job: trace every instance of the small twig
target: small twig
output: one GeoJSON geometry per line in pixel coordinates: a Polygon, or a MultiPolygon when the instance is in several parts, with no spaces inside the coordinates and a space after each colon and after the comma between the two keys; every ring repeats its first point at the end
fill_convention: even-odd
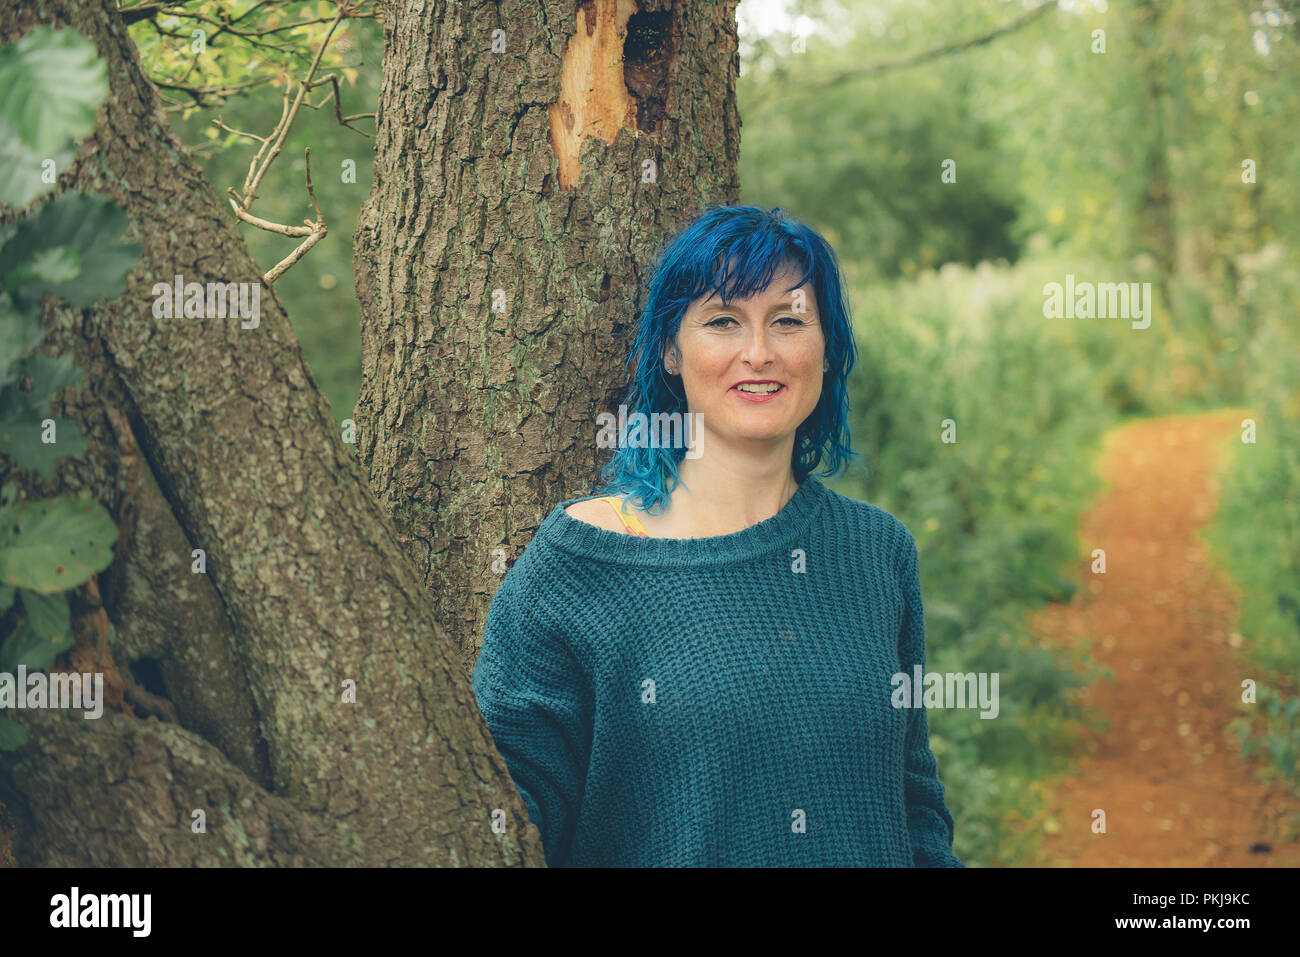
{"type": "MultiPolygon", "coordinates": [[[[289,226],[268,221],[254,215],[243,209],[235,199],[230,199],[229,201],[237,217],[241,220],[264,230],[288,236],[295,237],[309,236],[314,230],[309,226],[289,226]]],[[[228,188],[228,192],[237,197],[233,189],[228,188]]]]}
{"type": "Polygon", "coordinates": [[[236,130],[225,125],[219,116],[217,119],[213,120],[213,124],[226,131],[237,135],[247,137],[265,142],[266,138],[258,136],[254,134],[242,131],[236,130]]]}
{"type": "MultiPolygon", "coordinates": [[[[306,184],[313,207],[316,213],[316,225],[324,228],[324,219],[314,193],[314,188],[311,177],[310,160],[310,149],[308,146],[305,150],[306,184]]],[[[314,225],[309,222],[308,225],[314,225]]]]}

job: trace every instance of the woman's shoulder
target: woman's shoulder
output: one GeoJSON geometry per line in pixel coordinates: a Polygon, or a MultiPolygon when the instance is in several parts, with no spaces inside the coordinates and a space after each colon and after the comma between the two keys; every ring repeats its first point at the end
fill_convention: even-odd
{"type": "Polygon", "coordinates": [[[855,536],[864,536],[870,540],[889,542],[893,554],[905,557],[915,541],[912,534],[903,521],[891,512],[873,502],[852,498],[829,488],[830,498],[839,514],[847,516],[856,527],[852,530],[855,536]]]}
{"type": "Polygon", "coordinates": [[[609,502],[602,497],[594,497],[577,501],[567,506],[564,510],[567,514],[576,519],[603,529],[618,532],[626,532],[623,524],[609,502]]]}

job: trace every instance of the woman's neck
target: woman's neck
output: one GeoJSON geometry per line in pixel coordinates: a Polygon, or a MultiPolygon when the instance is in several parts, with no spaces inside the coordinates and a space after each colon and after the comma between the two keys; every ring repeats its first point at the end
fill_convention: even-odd
{"type": "Polygon", "coordinates": [[[771,518],[780,512],[798,490],[788,454],[783,459],[755,462],[739,459],[707,462],[703,459],[683,459],[678,468],[679,482],[672,494],[669,508],[663,513],[642,516],[650,534],[658,537],[699,538],[732,534],[771,518]]]}

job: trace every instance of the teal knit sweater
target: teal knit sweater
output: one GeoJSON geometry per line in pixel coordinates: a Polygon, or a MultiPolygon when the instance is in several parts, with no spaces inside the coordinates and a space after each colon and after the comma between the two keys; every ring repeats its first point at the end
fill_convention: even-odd
{"type": "Polygon", "coordinates": [[[571,517],[557,504],[501,582],[490,608],[472,682],[479,707],[542,839],[549,866],[964,866],[951,852],[954,822],[944,802],[923,708],[894,708],[891,675],[925,665],[924,618],[915,541],[900,520],[875,505],[847,498],[809,475],[777,515],[732,535],[687,539],[648,538],[601,529],[571,517]]]}

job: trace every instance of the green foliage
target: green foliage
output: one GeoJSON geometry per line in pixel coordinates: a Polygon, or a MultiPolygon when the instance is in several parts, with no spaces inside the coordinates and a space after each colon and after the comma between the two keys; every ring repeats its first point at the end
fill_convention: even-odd
{"type": "Polygon", "coordinates": [[[0,118],[0,204],[23,208],[54,185],[42,182],[43,162],[53,160],[55,170],[62,170],[76,154],[70,143],[90,135],[94,131],[95,111],[108,93],[106,70],[92,43],[74,31],[37,27],[25,34],[16,44],[0,52],[0,103],[6,104],[0,118]]]}
{"type": "Polygon", "coordinates": [[[61,497],[31,502],[16,498],[12,486],[8,486],[0,497],[7,501],[0,514],[6,524],[0,530],[0,579],[5,585],[47,594],[65,591],[87,581],[91,575],[106,568],[112,561],[111,546],[116,539],[117,531],[106,511],[98,503],[84,499],[61,497]]]}
{"type": "Polygon", "coordinates": [[[974,711],[930,713],[931,741],[954,806],[961,809],[957,855],[974,864],[1013,862],[1027,847],[1013,822],[1033,817],[1036,780],[1063,770],[1078,723],[1097,723],[1077,702],[1078,690],[1098,675],[1087,655],[1073,656],[1039,645],[1024,623],[1025,614],[1047,601],[1067,602],[1077,587],[1065,572],[1078,564],[1077,517],[1100,488],[1091,463],[1101,435],[1118,417],[1111,383],[1155,345],[1127,325],[1046,321],[1041,313],[1043,283],[1063,275],[1067,262],[1045,258],[1011,267],[946,267],[938,273],[922,272],[915,281],[878,282],[857,274],[850,287],[861,360],[850,381],[850,430],[865,465],[834,481],[840,492],[878,504],[903,520],[917,539],[926,601],[928,669],[941,672],[997,672],[1004,678],[998,720],[981,720],[974,711]],[[944,420],[955,423],[955,443],[943,443],[944,420]],[[1061,355],[1089,355],[1090,362],[1062,363],[1061,355]]]}
{"type": "MultiPolygon", "coordinates": [[[[1014,862],[1024,845],[1012,822],[1032,817],[1036,780],[1067,754],[1070,731],[1054,708],[1073,693],[1058,658],[1028,644],[1020,612],[1044,600],[1066,600],[1073,586],[1060,571],[1078,558],[1073,523],[1092,491],[1090,455],[1102,430],[1120,417],[1238,404],[1258,422],[1258,443],[1236,446],[1213,532],[1214,552],[1240,587],[1244,650],[1264,670],[1288,677],[1300,671],[1300,379],[1300,273],[1294,252],[1300,244],[1300,151],[1294,150],[1294,117],[1300,113],[1300,49],[1292,17],[1271,0],[1248,12],[1216,1],[1064,6],[985,46],[816,89],[810,85],[977,35],[1019,13],[1006,3],[793,0],[815,28],[798,54],[786,34],[741,35],[742,201],[783,207],[828,235],[850,274],[862,365],[852,386],[851,434],[871,467],[840,487],[898,513],[918,537],[935,670],[1011,670],[1018,690],[1032,674],[1034,706],[1018,701],[996,722],[942,712],[931,715],[932,740],[960,819],[957,853],[975,864],[1014,862]],[[1069,273],[1087,281],[1151,281],[1155,298],[1152,328],[1135,332],[1105,323],[1043,320],[1041,286],[1069,273]],[[957,422],[958,443],[942,446],[934,438],[944,417],[957,422]],[[947,261],[983,262],[978,270],[926,267],[947,261]],[[942,184],[940,163],[956,160],[956,183],[942,184]],[[1097,29],[1105,31],[1106,53],[1095,52],[1097,29]]],[[[1294,749],[1276,742],[1260,750],[1285,765],[1294,749]]]]}
{"type": "MultiPolygon", "coordinates": [[[[1264,256],[1243,283],[1244,305],[1259,328],[1247,351],[1254,367],[1249,407],[1242,409],[1243,427],[1249,418],[1256,428],[1252,443],[1245,427],[1226,444],[1219,505],[1211,525],[1203,532],[1222,573],[1231,580],[1241,597],[1237,634],[1245,658],[1265,673],[1278,676],[1275,685],[1291,684],[1300,669],[1300,497],[1295,493],[1300,469],[1300,393],[1294,386],[1300,379],[1300,353],[1292,323],[1300,307],[1300,269],[1282,260],[1264,256]]],[[[1243,757],[1263,742],[1261,753],[1272,762],[1275,772],[1300,792],[1295,772],[1297,726],[1294,720],[1297,698],[1278,705],[1282,692],[1266,691],[1261,680],[1260,704],[1269,698],[1267,726],[1256,740],[1244,741],[1251,722],[1242,719],[1233,726],[1243,737],[1243,757]]]]}
{"type": "MultiPolygon", "coordinates": [[[[188,118],[203,107],[227,104],[232,96],[264,97],[268,88],[296,84],[330,30],[339,5],[328,0],[284,0],[270,4],[256,0],[191,0],[167,3],[160,13],[133,22],[129,30],[145,67],[167,102],[188,103],[183,115],[188,118]]],[[[336,28],[319,66],[322,71],[337,73],[346,85],[356,84],[362,61],[355,34],[358,21],[346,20],[336,28]]],[[[157,5],[155,0],[132,0],[123,10],[138,10],[157,5]]],[[[373,11],[375,5],[364,2],[352,4],[363,17],[373,11]]],[[[211,138],[227,145],[240,141],[233,137],[221,137],[214,128],[211,138]]]]}
{"type": "Polygon", "coordinates": [[[10,719],[0,715],[0,752],[21,748],[27,741],[26,731],[21,725],[10,719]]]}
{"type": "Polygon", "coordinates": [[[1300,758],[1300,697],[1287,695],[1260,684],[1258,698],[1263,727],[1252,737],[1252,721],[1243,717],[1231,723],[1230,728],[1242,744],[1240,754],[1243,759],[1258,749],[1267,754],[1272,770],[1295,790],[1300,791],[1300,774],[1297,769],[1300,758]]]}
{"type": "MultiPolygon", "coordinates": [[[[330,103],[321,109],[303,109],[291,128],[282,153],[264,181],[253,212],[271,221],[297,224],[314,215],[304,184],[303,148],[312,147],[312,182],[330,233],[276,282],[276,295],[291,318],[312,374],[339,422],[353,415],[361,378],[361,317],[352,279],[352,235],[372,181],[374,141],[339,123],[330,103]]],[[[236,52],[237,39],[227,35],[198,56],[188,48],[188,29],[195,21],[185,20],[182,40],[164,38],[150,21],[133,23],[129,30],[150,75],[161,82],[173,82],[194,61],[198,66],[186,83],[207,86],[265,78],[270,82],[242,88],[236,96],[203,96],[201,108],[183,93],[163,88],[165,99],[187,107],[171,112],[173,126],[218,196],[242,185],[259,142],[221,132],[212,122],[266,136],[279,119],[286,82],[297,83],[308,67],[303,58],[255,47],[236,52]],[[175,51],[160,57],[166,46],[175,51]]],[[[377,20],[348,20],[339,25],[321,63],[321,70],[339,75],[344,114],[373,112],[380,92],[383,29],[377,20]]],[[[291,240],[242,224],[238,227],[260,269],[270,269],[292,249],[291,240]]],[[[296,3],[258,10],[250,16],[278,17],[279,24],[333,15],[333,3],[296,3]]],[[[324,37],[325,25],[276,33],[276,45],[312,52],[324,37]]],[[[183,4],[185,11],[207,17],[211,3],[183,4]]],[[[239,13],[252,7],[252,3],[223,4],[239,13]]],[[[358,120],[356,129],[373,131],[373,120],[358,120]]],[[[312,93],[312,103],[320,103],[326,86],[312,93]]]]}
{"type": "Polygon", "coordinates": [[[125,278],[138,260],[142,247],[135,243],[119,242],[128,224],[125,212],[108,198],[66,192],[20,223],[16,235],[0,252],[0,277],[19,309],[32,311],[44,294],[80,307],[91,307],[98,298],[117,299],[125,291],[125,278]]]}
{"type": "MultiPolygon", "coordinates": [[[[52,480],[57,459],[84,453],[86,443],[74,422],[48,418],[51,399],[85,376],[69,355],[53,357],[33,352],[43,338],[41,302],[47,296],[81,308],[123,295],[126,276],[138,260],[141,246],[120,241],[127,224],[125,212],[107,199],[68,192],[13,225],[0,228],[0,444],[0,451],[18,466],[35,470],[52,480]],[[45,441],[49,424],[57,441],[45,441]]],[[[73,643],[67,592],[109,566],[117,530],[106,510],[97,502],[68,496],[29,502],[19,497],[16,483],[0,489],[0,613],[10,612],[17,598],[22,612],[14,631],[0,642],[0,671],[49,668],[73,643]]],[[[72,141],[93,132],[94,113],[107,88],[93,45],[75,33],[42,29],[31,30],[15,47],[0,49],[0,90],[4,105],[0,126],[20,139],[18,149],[72,156],[72,141]]],[[[49,189],[22,177],[0,179],[5,201],[23,205],[49,189]]],[[[0,752],[23,746],[26,732],[12,720],[0,715],[0,752]]]]}

